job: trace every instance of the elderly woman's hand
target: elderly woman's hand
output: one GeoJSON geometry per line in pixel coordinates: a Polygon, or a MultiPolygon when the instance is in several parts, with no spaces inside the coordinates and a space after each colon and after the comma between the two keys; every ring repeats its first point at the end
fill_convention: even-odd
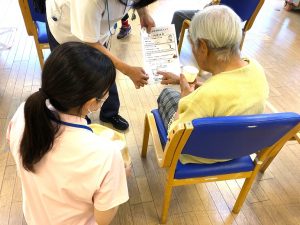
{"type": "Polygon", "coordinates": [[[196,89],[201,86],[203,86],[201,85],[205,82],[201,81],[201,78],[197,76],[194,82],[195,84],[195,89],[196,89]]]}
{"type": "Polygon", "coordinates": [[[164,85],[171,84],[179,84],[179,81],[180,79],[178,75],[168,72],[166,72],[158,71],[157,73],[158,75],[162,75],[162,79],[161,84],[166,84],[164,85]]]}
{"type": "Polygon", "coordinates": [[[182,74],[180,74],[180,83],[181,93],[181,97],[184,97],[191,93],[195,90],[195,82],[191,83],[188,83],[184,75],[182,74]]]}

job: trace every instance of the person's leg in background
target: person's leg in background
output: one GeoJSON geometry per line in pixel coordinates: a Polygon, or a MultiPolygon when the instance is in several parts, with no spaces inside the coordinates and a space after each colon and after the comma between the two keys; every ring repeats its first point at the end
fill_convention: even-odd
{"type": "Polygon", "coordinates": [[[131,31],[131,27],[128,21],[129,17],[128,13],[121,19],[121,23],[122,25],[119,32],[117,36],[117,39],[122,39],[128,36],[129,36],[129,35],[131,31]]]}
{"type": "Polygon", "coordinates": [[[179,37],[182,25],[184,20],[187,19],[191,20],[195,13],[196,13],[200,10],[181,10],[179,11],[175,11],[173,15],[173,18],[171,23],[175,25],[175,28],[177,40],[179,40],[179,37]]]}
{"type": "MultiPolygon", "coordinates": [[[[127,121],[122,117],[118,115],[119,111],[120,103],[116,82],[114,82],[114,83],[109,90],[109,96],[102,106],[100,112],[99,119],[103,122],[110,123],[114,126],[113,127],[119,130],[124,130],[128,129],[129,125],[127,121]]],[[[105,45],[103,46],[107,48],[107,44],[103,44],[105,45]]]]}
{"type": "Polygon", "coordinates": [[[101,109],[99,117],[102,122],[112,123],[113,127],[119,130],[126,130],[129,126],[128,122],[122,117],[119,114],[118,116],[120,104],[116,83],[114,83],[109,90],[109,96],[102,106],[101,109]]]}
{"type": "Polygon", "coordinates": [[[48,39],[49,44],[51,52],[52,51],[53,51],[55,47],[59,46],[60,45],[56,40],[52,34],[49,28],[49,26],[47,20],[46,21],[46,28],[48,39]]]}

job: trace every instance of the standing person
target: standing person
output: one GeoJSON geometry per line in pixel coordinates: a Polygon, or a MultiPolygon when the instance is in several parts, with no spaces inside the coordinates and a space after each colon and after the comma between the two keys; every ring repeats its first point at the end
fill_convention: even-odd
{"type": "MultiPolygon", "coordinates": [[[[118,21],[127,13],[130,8],[137,9],[142,27],[146,27],[148,31],[155,26],[154,21],[150,15],[146,6],[156,0],[142,0],[138,1],[120,0],[97,0],[93,1],[87,0],[47,0],[46,4],[48,36],[50,48],[53,49],[58,45],[70,41],[77,41],[84,42],[96,48],[108,56],[113,62],[116,68],[131,79],[137,88],[142,87],[147,84],[148,77],[143,68],[129,65],[111,53],[106,47],[114,25],[118,21]]],[[[127,121],[118,114],[120,103],[116,84],[114,84],[109,91],[109,97],[101,109],[100,116],[100,121],[111,123],[117,129],[122,130],[126,130],[129,126],[127,121]]]]}
{"type": "Polygon", "coordinates": [[[17,170],[22,183],[23,211],[26,222],[31,225],[97,225],[108,225],[116,213],[119,205],[128,200],[128,192],[125,171],[120,149],[110,140],[94,134],[84,118],[87,114],[100,108],[107,97],[109,89],[115,80],[116,73],[115,68],[111,60],[98,50],[83,43],[74,43],[70,42],[57,47],[50,55],[45,64],[42,73],[41,89],[29,96],[25,103],[21,104],[8,126],[7,137],[10,149],[16,163],[17,170]]]}
{"type": "Polygon", "coordinates": [[[126,13],[124,17],[121,20],[121,27],[119,32],[117,36],[117,39],[122,39],[128,37],[131,31],[131,27],[128,21],[129,17],[128,13],[126,13]]]}

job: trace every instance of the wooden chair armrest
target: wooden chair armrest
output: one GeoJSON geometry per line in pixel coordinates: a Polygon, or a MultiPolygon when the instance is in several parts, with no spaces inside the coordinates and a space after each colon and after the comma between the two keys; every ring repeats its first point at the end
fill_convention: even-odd
{"type": "Polygon", "coordinates": [[[184,38],[185,32],[186,29],[189,28],[190,24],[190,20],[186,19],[185,19],[182,25],[180,34],[178,46],[178,50],[179,54],[180,54],[184,38]]]}

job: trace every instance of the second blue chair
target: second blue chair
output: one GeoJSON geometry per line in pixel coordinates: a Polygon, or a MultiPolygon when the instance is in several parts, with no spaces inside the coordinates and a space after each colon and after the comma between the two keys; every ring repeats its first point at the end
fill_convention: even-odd
{"type": "Polygon", "coordinates": [[[162,224],[166,222],[171,196],[172,188],[176,186],[224,180],[246,178],[243,186],[237,199],[233,209],[233,213],[238,213],[241,208],[257,174],[264,166],[272,156],[282,148],[284,144],[294,136],[300,129],[300,115],[293,113],[283,113],[265,114],[245,116],[233,116],[195,119],[193,121],[178,125],[175,129],[167,133],[157,109],[146,115],[145,120],[143,144],[141,156],[146,158],[149,136],[151,132],[156,156],[160,167],[167,168],[167,174],[161,219],[162,224]],[[229,161],[210,164],[182,164],[179,159],[181,153],[205,158],[216,159],[233,159],[229,161]],[[255,154],[254,161],[249,155],[255,154]]]}
{"type": "Polygon", "coordinates": [[[48,40],[46,29],[46,15],[40,13],[36,11],[34,7],[33,0],[19,0],[19,3],[22,14],[26,28],[27,32],[29,36],[33,36],[34,38],[35,43],[38,55],[41,68],[43,67],[44,63],[43,49],[49,49],[49,45],[48,40]]]}

